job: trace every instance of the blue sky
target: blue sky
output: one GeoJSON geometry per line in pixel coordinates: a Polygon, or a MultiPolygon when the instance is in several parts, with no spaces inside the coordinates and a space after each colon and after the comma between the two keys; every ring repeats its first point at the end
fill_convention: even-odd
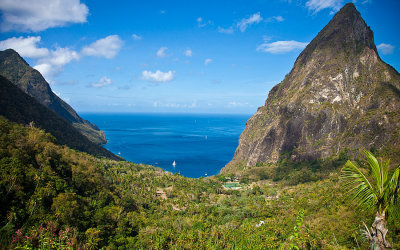
{"type": "MultiPolygon", "coordinates": [[[[316,0],[194,1],[164,1],[40,0],[1,0],[0,5],[1,16],[0,31],[0,49],[14,48],[34,67],[42,73],[51,85],[52,90],[79,112],[142,112],[203,113],[254,113],[258,107],[263,105],[270,89],[282,80],[292,67],[297,56],[347,1],[333,0],[316,0]]],[[[398,32],[400,1],[357,0],[353,1],[368,25],[372,28],[381,58],[398,70],[400,69],[400,36],[398,32]]]]}

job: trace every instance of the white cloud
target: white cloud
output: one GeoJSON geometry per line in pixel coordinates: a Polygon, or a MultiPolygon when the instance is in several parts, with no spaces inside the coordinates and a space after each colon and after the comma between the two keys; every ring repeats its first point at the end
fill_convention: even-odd
{"type": "Polygon", "coordinates": [[[234,31],[232,26],[228,28],[226,28],[218,27],[218,32],[220,33],[229,34],[233,34],[234,31]]]}
{"type": "Polygon", "coordinates": [[[53,1],[45,0],[0,0],[0,10],[2,13],[2,21],[0,25],[0,29],[3,31],[8,31],[12,30],[19,31],[31,31],[38,32],[49,28],[63,26],[72,23],[85,23],[89,12],[88,7],[79,0],[51,0],[53,1]]]}
{"type": "Polygon", "coordinates": [[[197,23],[199,28],[201,28],[206,26],[213,23],[212,22],[211,20],[205,21],[204,21],[202,17],[198,17],[196,20],[197,23]]]}
{"type": "Polygon", "coordinates": [[[153,73],[153,72],[145,70],[145,71],[142,72],[142,79],[144,80],[156,82],[168,82],[173,80],[175,76],[175,71],[162,72],[159,70],[153,73]]]}
{"type": "Polygon", "coordinates": [[[231,107],[242,107],[249,106],[249,103],[245,102],[247,103],[235,102],[229,102],[228,106],[231,107]]]}
{"type": "Polygon", "coordinates": [[[184,52],[185,56],[192,57],[193,52],[192,51],[191,49],[186,49],[184,52]]]}
{"type": "Polygon", "coordinates": [[[54,49],[41,48],[37,45],[41,42],[41,36],[24,38],[22,37],[15,37],[0,41],[0,50],[11,48],[17,51],[22,57],[35,58],[37,64],[33,67],[36,69],[44,76],[47,81],[51,82],[52,78],[63,71],[65,65],[75,60],[79,60],[83,55],[94,56],[103,56],[107,58],[112,58],[117,54],[122,45],[122,42],[119,37],[114,35],[99,40],[83,48],[82,53],[78,53],[78,52],[66,47],[57,47],[54,49]]]}
{"type": "Polygon", "coordinates": [[[273,16],[268,18],[267,17],[266,22],[283,22],[285,19],[281,16],[273,16]]]}
{"type": "Polygon", "coordinates": [[[394,50],[395,47],[393,45],[389,44],[382,43],[378,45],[377,48],[383,55],[392,54],[394,50]]]}
{"type": "Polygon", "coordinates": [[[206,59],[205,59],[204,63],[206,66],[212,62],[213,60],[209,58],[208,58],[206,59]]]}
{"type": "Polygon", "coordinates": [[[93,43],[87,46],[82,49],[82,53],[83,55],[92,56],[104,57],[108,59],[114,58],[118,53],[123,45],[123,41],[120,39],[118,35],[111,35],[104,38],[100,39],[93,43]]]}
{"type": "Polygon", "coordinates": [[[257,47],[257,51],[272,53],[273,54],[286,53],[296,49],[302,49],[306,47],[308,43],[301,42],[290,40],[292,41],[278,41],[271,43],[264,43],[257,47]]]}
{"type": "Polygon", "coordinates": [[[34,58],[38,58],[47,56],[49,54],[49,50],[46,48],[39,48],[38,45],[39,41],[40,43],[41,37],[39,36],[35,37],[29,37],[25,38],[21,37],[13,37],[6,40],[0,41],[0,50],[3,50],[11,48],[18,52],[22,57],[34,58]]]}
{"type": "Polygon", "coordinates": [[[169,48],[166,47],[162,47],[157,51],[156,55],[158,55],[156,56],[162,58],[166,56],[166,55],[165,51],[169,48]]]}
{"type": "Polygon", "coordinates": [[[80,57],[78,53],[68,48],[60,48],[60,47],[55,50],[51,50],[48,55],[39,59],[34,67],[37,70],[47,79],[45,80],[50,80],[56,75],[63,71],[63,67],[67,64],[74,60],[79,60],[80,57]]]}
{"type": "Polygon", "coordinates": [[[142,36],[136,34],[132,34],[132,38],[135,40],[141,40],[142,38],[142,36]]]}
{"type": "Polygon", "coordinates": [[[103,76],[98,82],[94,83],[93,82],[90,86],[92,87],[99,88],[109,85],[113,84],[112,83],[112,80],[109,78],[105,76],[103,76]]]}
{"type": "Polygon", "coordinates": [[[197,102],[195,101],[191,103],[163,103],[156,101],[154,102],[153,103],[153,107],[158,108],[189,108],[194,108],[198,107],[197,102]]]}
{"type": "Polygon", "coordinates": [[[275,16],[273,17],[277,22],[281,22],[285,20],[282,16],[275,16]]]}
{"type": "Polygon", "coordinates": [[[239,22],[237,23],[237,27],[239,28],[241,32],[244,32],[247,28],[250,25],[256,23],[256,24],[260,22],[263,18],[260,16],[260,12],[259,12],[252,15],[248,18],[244,18],[239,22]]]}
{"type": "Polygon", "coordinates": [[[309,10],[315,12],[313,13],[317,13],[320,11],[324,9],[331,9],[334,11],[338,11],[343,5],[343,0],[309,0],[306,2],[306,6],[309,10]]]}

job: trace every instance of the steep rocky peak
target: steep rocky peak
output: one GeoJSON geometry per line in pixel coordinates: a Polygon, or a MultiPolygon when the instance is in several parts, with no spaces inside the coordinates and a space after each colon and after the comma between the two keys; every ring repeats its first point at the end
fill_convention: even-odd
{"type": "Polygon", "coordinates": [[[272,88],[264,105],[247,121],[245,129],[239,139],[239,145],[232,160],[221,172],[248,171],[259,163],[275,163],[282,157],[290,157],[290,161],[326,159],[338,156],[341,151],[351,154],[362,148],[373,148],[378,152],[392,152],[400,163],[400,137],[398,133],[400,126],[400,76],[397,71],[383,62],[377,53],[372,30],[366,24],[352,3],[344,6],[307,46],[297,59],[291,71],[282,82],[272,88]]]}
{"type": "Polygon", "coordinates": [[[347,53],[349,59],[360,54],[363,50],[366,47],[372,50],[377,54],[376,46],[375,46],[373,33],[370,27],[365,22],[356,8],[353,3],[348,3],[338,12],[335,15],[332,19],[318,34],[310,43],[297,59],[296,63],[304,64],[311,60],[315,50],[319,53],[339,53],[337,52],[347,53]]]}
{"type": "Polygon", "coordinates": [[[29,66],[29,65],[15,50],[11,49],[7,49],[3,51],[0,51],[0,61],[2,61],[7,58],[9,58],[15,65],[15,63],[24,65],[25,66],[29,66]]]}
{"type": "Polygon", "coordinates": [[[353,3],[348,3],[338,12],[322,32],[328,33],[327,35],[332,35],[328,32],[336,33],[340,31],[343,35],[348,37],[347,42],[351,39],[356,42],[360,42],[366,46],[372,49],[376,49],[375,47],[373,33],[369,26],[365,22],[362,18],[360,13],[358,12],[353,3]]]}

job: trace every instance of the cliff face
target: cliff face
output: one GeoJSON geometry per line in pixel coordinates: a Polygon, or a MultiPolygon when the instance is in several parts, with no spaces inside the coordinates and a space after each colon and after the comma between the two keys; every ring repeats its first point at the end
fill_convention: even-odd
{"type": "Polygon", "coordinates": [[[69,122],[91,141],[97,144],[103,144],[107,143],[105,136],[104,131],[100,131],[98,127],[88,121],[83,119],[76,113],[74,109],[53,93],[49,85],[40,73],[36,70],[30,67],[18,53],[11,49],[0,51],[0,75],[4,76],[27,94],[33,97],[42,104],[54,111],[69,122]]]}
{"type": "Polygon", "coordinates": [[[276,162],[282,154],[289,153],[292,160],[305,160],[324,159],[336,155],[342,150],[347,149],[355,151],[364,148],[369,149],[373,148],[396,158],[400,149],[400,75],[396,70],[382,61],[378,54],[374,43],[373,32],[366,24],[352,3],[345,5],[319,33],[298,57],[291,71],[282,82],[272,88],[265,103],[248,121],[239,141],[239,145],[231,162],[221,172],[235,172],[244,167],[252,166],[260,162],[276,162]]]}

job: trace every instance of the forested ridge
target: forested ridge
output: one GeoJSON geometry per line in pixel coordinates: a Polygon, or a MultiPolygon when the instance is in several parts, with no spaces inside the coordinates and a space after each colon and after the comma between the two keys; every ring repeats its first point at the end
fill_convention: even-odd
{"type": "MultiPolygon", "coordinates": [[[[224,249],[296,248],[365,248],[369,245],[362,237],[362,223],[371,224],[374,216],[358,209],[349,201],[342,188],[337,170],[317,180],[298,181],[294,186],[286,179],[275,181],[267,178],[251,177],[241,184],[242,190],[230,190],[223,187],[225,177],[221,175],[209,178],[191,179],[150,166],[98,158],[54,143],[55,138],[32,125],[24,126],[13,123],[2,117],[0,121],[0,156],[1,246],[7,248],[25,247],[30,248],[87,248],[94,249],[105,247],[127,249],[165,249],[172,248],[195,249],[201,248],[224,249]]],[[[398,249],[400,234],[399,221],[389,221],[390,232],[387,237],[398,249]]]]}

